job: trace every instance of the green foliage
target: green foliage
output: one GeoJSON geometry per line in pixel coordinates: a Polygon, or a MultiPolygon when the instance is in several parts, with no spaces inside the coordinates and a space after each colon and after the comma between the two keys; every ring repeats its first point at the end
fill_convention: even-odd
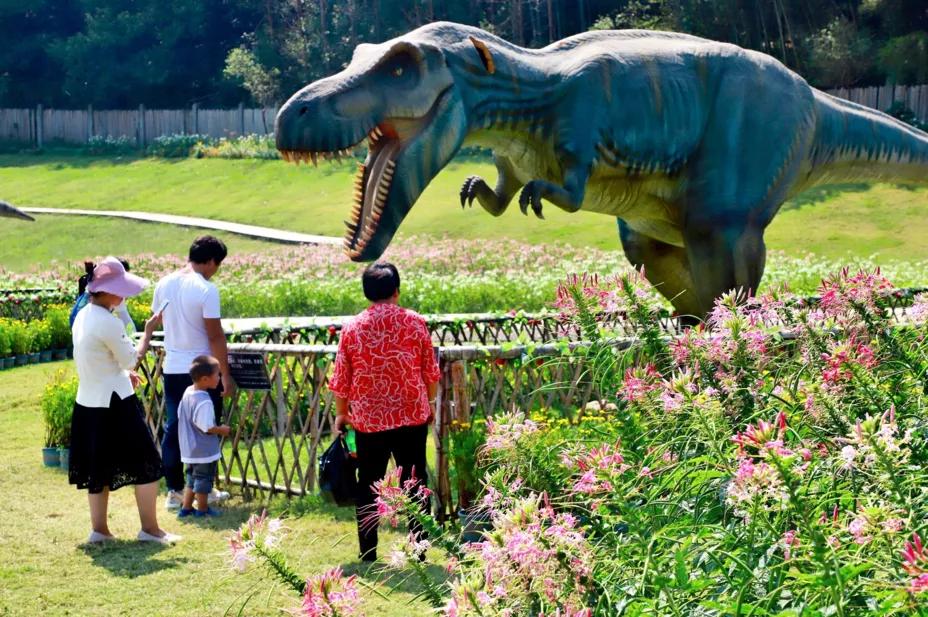
{"type": "Polygon", "coordinates": [[[29,333],[29,352],[36,353],[51,349],[51,345],[53,337],[51,328],[48,323],[44,320],[35,320],[28,322],[26,326],[29,333]]]}
{"type": "Polygon", "coordinates": [[[817,32],[810,35],[808,49],[811,78],[818,83],[836,86],[849,86],[858,84],[872,69],[873,54],[872,43],[868,35],[860,30],[854,22],[841,18],[836,18],[817,32]]]}
{"type": "Polygon", "coordinates": [[[0,37],[18,44],[0,48],[0,107],[33,107],[39,100],[48,106],[134,109],[140,103],[152,108],[181,108],[195,101],[214,107],[233,107],[248,97],[262,106],[276,104],[309,82],[342,69],[359,43],[378,43],[430,22],[448,20],[479,26],[517,44],[536,48],[588,29],[640,27],[683,31],[769,53],[823,86],[838,86],[857,75],[874,85],[902,76],[924,75],[917,33],[928,30],[928,21],[921,0],[854,0],[838,3],[825,0],[785,0],[747,4],[733,0],[682,2],[678,0],[531,0],[451,2],[416,0],[346,0],[342,2],[297,2],[290,0],[211,0],[164,3],[153,0],[138,0],[128,3],[117,0],[30,0],[0,4],[0,37]],[[862,55],[860,51],[868,38],[882,54],[862,55]],[[864,70],[874,59],[875,71],[864,70]]]}
{"type": "Polygon", "coordinates": [[[47,325],[50,334],[48,343],[50,349],[63,349],[70,346],[72,339],[69,321],[70,307],[66,305],[52,305],[46,310],[44,319],[47,325]]]}
{"type": "Polygon", "coordinates": [[[30,352],[32,345],[32,332],[28,327],[28,323],[17,320],[5,320],[6,328],[9,333],[11,340],[11,349],[13,355],[24,355],[30,352]]]}
{"type": "Polygon", "coordinates": [[[928,32],[921,31],[890,39],[879,51],[879,59],[886,71],[888,79],[893,83],[902,84],[922,84],[928,82],[928,32]]]}
{"type": "Polygon", "coordinates": [[[888,114],[904,122],[922,130],[928,130],[928,123],[919,121],[912,110],[907,107],[903,101],[896,101],[887,111],[888,114]]]}
{"type": "Polygon", "coordinates": [[[210,138],[206,135],[190,134],[174,134],[156,137],[150,146],[148,146],[146,153],[150,156],[166,158],[185,158],[191,155],[196,147],[202,143],[209,142],[210,138]]]}
{"type": "Polygon", "coordinates": [[[281,99],[280,71],[277,67],[267,69],[260,64],[253,51],[244,46],[240,46],[230,51],[226,59],[226,64],[223,73],[225,77],[240,81],[245,89],[249,91],[253,99],[260,105],[270,106],[281,99]]]}
{"type": "Polygon", "coordinates": [[[76,400],[78,385],[78,377],[63,369],[57,372],[48,382],[42,394],[41,401],[41,406],[45,431],[45,447],[70,447],[70,432],[73,407],[76,400]]]}
{"type": "Polygon", "coordinates": [[[113,137],[96,135],[88,139],[87,143],[83,148],[84,153],[90,155],[124,155],[131,154],[137,151],[137,142],[133,139],[126,136],[113,137]]]}
{"type": "Polygon", "coordinates": [[[221,138],[217,140],[201,140],[194,144],[191,153],[195,158],[253,159],[279,159],[280,155],[276,147],[273,135],[262,135],[252,134],[233,138],[221,138]]]}
{"type": "Polygon", "coordinates": [[[13,343],[12,336],[12,331],[8,324],[8,320],[0,318],[0,358],[5,358],[13,355],[12,348],[13,343]]]}

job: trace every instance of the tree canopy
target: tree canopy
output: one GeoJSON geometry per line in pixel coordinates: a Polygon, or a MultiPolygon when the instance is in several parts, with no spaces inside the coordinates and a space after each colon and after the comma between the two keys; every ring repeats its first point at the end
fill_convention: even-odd
{"type": "Polygon", "coordinates": [[[819,87],[928,83],[928,4],[921,0],[584,0],[0,0],[0,33],[9,44],[0,47],[0,107],[44,105],[65,108],[131,108],[143,103],[150,107],[233,106],[243,102],[261,105],[279,103],[304,84],[342,68],[359,42],[380,42],[431,21],[450,20],[480,26],[520,45],[538,47],[584,30],[610,28],[646,28],[681,31],[754,49],[773,55],[819,87]]]}

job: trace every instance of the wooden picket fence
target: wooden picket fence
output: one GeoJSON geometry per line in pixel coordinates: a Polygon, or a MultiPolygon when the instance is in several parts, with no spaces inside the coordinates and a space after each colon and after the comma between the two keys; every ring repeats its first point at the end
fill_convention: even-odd
{"type": "Polygon", "coordinates": [[[147,109],[143,106],[132,110],[96,110],[91,107],[77,110],[45,109],[40,105],[32,109],[0,109],[0,140],[41,146],[52,142],[76,144],[86,143],[93,137],[128,138],[140,148],[152,143],[156,137],[179,134],[197,134],[215,138],[232,137],[253,134],[265,135],[273,133],[277,108],[246,108],[242,105],[235,109],[201,109],[195,104],[190,109],[172,110],[147,109]]]}
{"type": "MultiPolygon", "coordinates": [[[[217,138],[253,134],[272,134],[278,108],[247,108],[241,105],[234,109],[200,109],[196,104],[188,109],[148,109],[143,106],[129,110],[96,110],[91,107],[76,110],[46,109],[39,105],[31,109],[0,109],[0,140],[41,145],[49,142],[84,143],[94,136],[130,138],[141,148],[150,143],[157,137],[175,134],[199,134],[217,138]]],[[[830,94],[882,111],[888,110],[895,101],[902,101],[921,122],[928,122],[928,85],[890,86],[828,90],[830,94]]]]}

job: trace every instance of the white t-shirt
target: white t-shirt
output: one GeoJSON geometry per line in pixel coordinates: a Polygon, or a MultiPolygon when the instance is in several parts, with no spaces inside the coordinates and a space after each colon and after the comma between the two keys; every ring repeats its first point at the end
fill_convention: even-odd
{"type": "Polygon", "coordinates": [[[167,302],[163,315],[163,325],[166,357],[163,369],[164,374],[187,374],[194,358],[211,352],[205,326],[204,319],[220,318],[220,303],[218,289],[201,275],[191,270],[181,270],[165,277],[158,282],[153,295],[152,311],[157,312],[167,302]]]}

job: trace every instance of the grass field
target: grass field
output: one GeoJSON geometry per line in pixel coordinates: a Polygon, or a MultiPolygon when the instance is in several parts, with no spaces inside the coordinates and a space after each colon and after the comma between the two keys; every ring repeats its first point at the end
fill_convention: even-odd
{"type": "MultiPolygon", "coordinates": [[[[0,372],[0,490],[5,504],[0,520],[0,616],[70,615],[93,616],[135,615],[160,616],[281,615],[280,609],[297,607],[297,597],[268,578],[261,566],[239,575],[228,570],[225,537],[259,507],[258,503],[245,504],[235,498],[222,517],[203,524],[180,522],[159,507],[161,526],[185,537],[173,547],[143,545],[132,540],[139,527],[131,487],[115,491],[110,498],[110,529],[123,540],[102,548],[82,545],[90,529],[85,492],[68,485],[64,472],[41,466],[42,423],[38,401],[47,378],[65,363],[29,366],[0,372]]],[[[346,572],[356,573],[367,588],[362,589],[367,614],[388,617],[409,617],[430,614],[429,608],[414,598],[419,589],[412,582],[386,579],[379,564],[369,569],[355,559],[357,544],[352,510],[321,507],[301,508],[301,516],[285,521],[290,530],[282,548],[297,571],[308,576],[343,563],[346,572]]],[[[391,531],[381,535],[382,555],[398,536],[391,531]]]]}
{"type": "MultiPolygon", "coordinates": [[[[279,161],[207,159],[109,159],[57,154],[0,156],[0,198],[25,206],[136,210],[200,216],[341,237],[352,190],[353,164],[296,167],[279,161]]],[[[825,257],[880,254],[881,260],[928,258],[928,245],[922,241],[928,231],[928,189],[913,190],[883,185],[846,184],[815,190],[785,206],[767,232],[768,247],[794,253],[809,251],[825,257]]],[[[567,214],[547,204],[545,221],[523,216],[515,206],[497,219],[477,207],[461,211],[458,199],[460,184],[467,175],[480,174],[493,184],[496,170],[484,162],[453,162],[431,184],[401,227],[400,235],[426,234],[465,238],[510,238],[535,243],[560,241],[576,245],[618,249],[614,218],[592,213],[567,214]]],[[[106,252],[159,252],[187,246],[192,231],[97,221],[83,228],[72,219],[41,218],[36,225],[6,221],[0,226],[0,264],[19,269],[35,261],[106,252]],[[117,239],[119,250],[107,248],[117,239]]],[[[235,239],[235,249],[244,251],[249,243],[235,239]]]]}

